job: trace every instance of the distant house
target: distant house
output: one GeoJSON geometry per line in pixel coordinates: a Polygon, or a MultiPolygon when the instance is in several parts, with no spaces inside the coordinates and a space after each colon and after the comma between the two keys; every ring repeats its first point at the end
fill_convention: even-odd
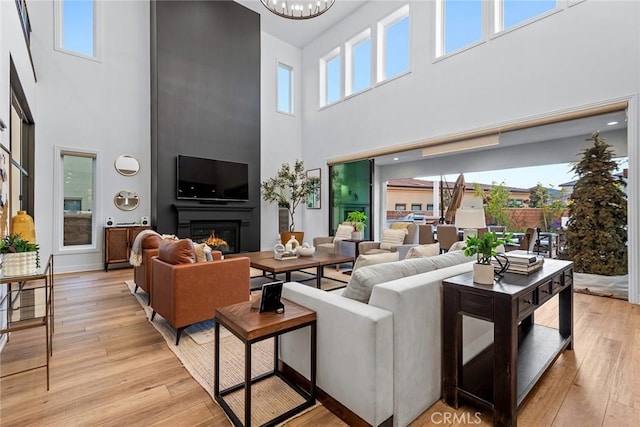
{"type": "MultiPolygon", "coordinates": [[[[407,211],[417,211],[432,217],[439,217],[440,213],[434,195],[434,187],[439,188],[438,184],[431,181],[409,178],[404,179],[395,179],[387,182],[387,198],[386,207],[388,219],[393,219],[405,215],[407,211]]],[[[509,191],[509,207],[527,207],[530,196],[530,189],[506,187],[509,191]]],[[[477,195],[473,187],[475,183],[466,183],[465,192],[461,205],[467,207],[482,207],[482,200],[477,195]]],[[[454,183],[442,181],[442,187],[447,191],[453,191],[454,183]]],[[[486,194],[493,185],[486,184],[478,184],[486,194]]]]}

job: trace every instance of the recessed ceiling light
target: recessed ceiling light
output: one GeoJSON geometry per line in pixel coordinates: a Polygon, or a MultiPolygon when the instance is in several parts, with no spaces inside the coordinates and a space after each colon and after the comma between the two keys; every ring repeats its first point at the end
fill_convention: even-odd
{"type": "Polygon", "coordinates": [[[400,159],[398,157],[394,157],[393,159],[394,161],[398,161],[400,159]]]}
{"type": "Polygon", "coordinates": [[[612,121],[607,123],[608,126],[612,126],[618,124],[618,121],[612,121]]]}

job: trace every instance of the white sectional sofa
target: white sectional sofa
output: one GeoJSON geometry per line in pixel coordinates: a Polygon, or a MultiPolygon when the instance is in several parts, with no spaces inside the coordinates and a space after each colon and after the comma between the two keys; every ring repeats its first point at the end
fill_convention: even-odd
{"type": "MultiPolygon", "coordinates": [[[[373,286],[368,304],[341,296],[344,290],[326,292],[295,282],[285,283],[282,296],[317,312],[317,386],[368,423],[376,427],[393,417],[393,426],[406,426],[441,397],[441,364],[442,280],[472,270],[473,261],[461,256],[462,263],[423,273],[410,275],[373,286]]],[[[281,336],[280,359],[309,380],[309,330],[305,329],[281,336]]],[[[493,333],[492,324],[480,320],[464,317],[463,358],[465,362],[492,343],[493,333]]],[[[416,261],[405,260],[394,263],[410,273],[415,273],[416,261]]],[[[380,264],[362,268],[368,274],[392,270],[380,264]]]]}

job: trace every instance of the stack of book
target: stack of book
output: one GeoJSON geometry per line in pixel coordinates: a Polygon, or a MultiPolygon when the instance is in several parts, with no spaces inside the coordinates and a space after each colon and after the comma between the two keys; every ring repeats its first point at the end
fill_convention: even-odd
{"type": "MultiPolygon", "coordinates": [[[[507,272],[522,274],[529,274],[540,269],[544,262],[544,258],[528,254],[512,254],[508,252],[504,254],[509,261],[509,267],[507,268],[507,272]]],[[[502,268],[495,259],[491,262],[496,269],[502,268]]]]}

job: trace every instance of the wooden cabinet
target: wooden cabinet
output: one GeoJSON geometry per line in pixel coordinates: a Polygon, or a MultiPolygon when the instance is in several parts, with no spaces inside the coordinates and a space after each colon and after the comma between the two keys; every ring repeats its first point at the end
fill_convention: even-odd
{"type": "Polygon", "coordinates": [[[509,273],[492,285],[480,285],[473,282],[472,272],[443,280],[443,395],[445,403],[457,408],[461,398],[494,411],[494,426],[516,427],[517,423],[517,411],[526,396],[563,351],[573,347],[573,266],[571,262],[546,258],[542,269],[528,275],[509,273]],[[463,364],[462,357],[462,315],[470,316],[492,322],[494,326],[493,344],[468,362],[463,364]],[[551,328],[534,323],[534,311],[558,293],[558,328],[551,328]]]}
{"type": "Polygon", "coordinates": [[[104,238],[105,271],[108,271],[108,266],[111,264],[122,263],[128,263],[132,245],[137,235],[144,230],[151,229],[147,226],[128,226],[124,227],[105,227],[104,230],[105,231],[104,238]]]}

